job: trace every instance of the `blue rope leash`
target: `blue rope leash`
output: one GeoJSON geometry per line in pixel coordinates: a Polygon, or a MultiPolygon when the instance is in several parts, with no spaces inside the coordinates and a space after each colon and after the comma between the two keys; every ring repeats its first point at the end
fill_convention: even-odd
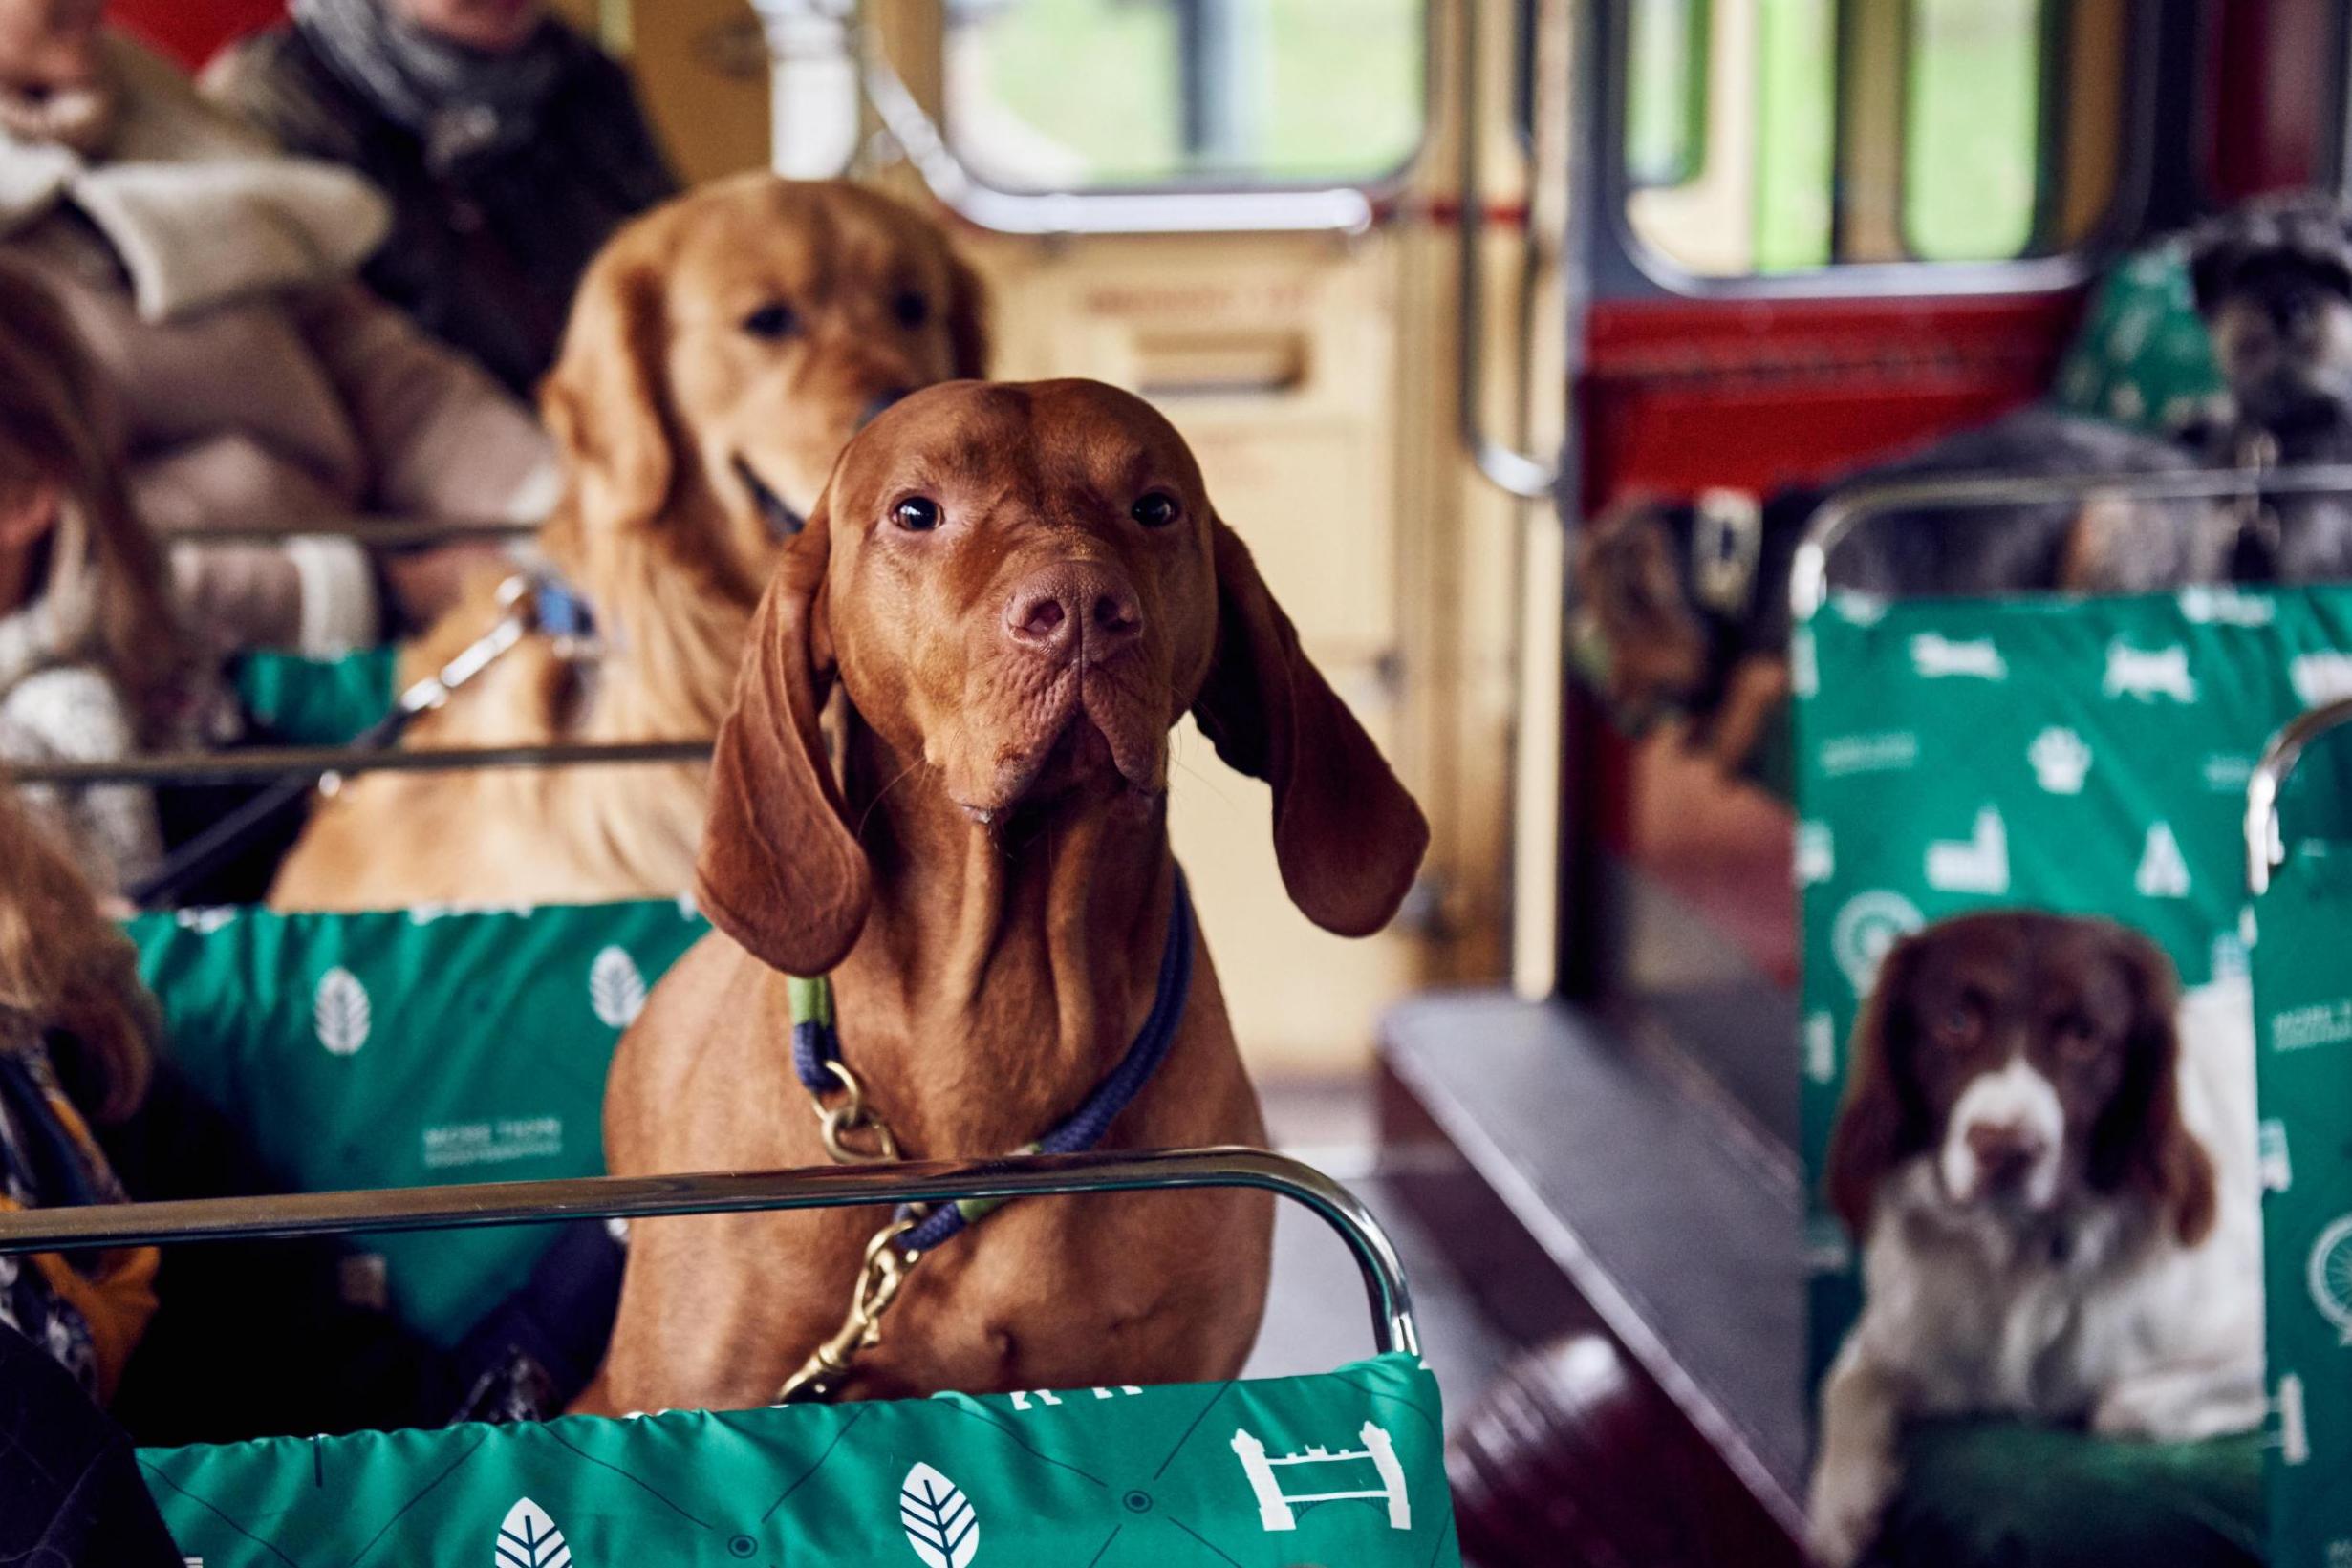
{"type": "Polygon", "coordinates": [[[589,602],[569,584],[552,573],[543,571],[534,578],[536,624],[539,630],[556,636],[592,636],[597,632],[596,620],[589,602]]]}
{"type": "MultiPolygon", "coordinates": [[[[1072,1153],[1095,1148],[1119,1114],[1132,1104],[1164,1060],[1178,1031],[1189,993],[1193,960],[1195,917],[1181,867],[1176,869],[1173,903],[1152,1009],[1126,1053],[1073,1114],[1020,1153],[1072,1153]]],[[[806,1089],[820,1097],[843,1085],[831,1067],[842,1058],[829,979],[791,977],[789,989],[794,1069],[806,1089]]],[[[909,1252],[923,1253],[950,1239],[1005,1201],[992,1198],[944,1206],[924,1213],[897,1244],[909,1252]]],[[[918,1212],[902,1207],[901,1218],[918,1212]]]]}

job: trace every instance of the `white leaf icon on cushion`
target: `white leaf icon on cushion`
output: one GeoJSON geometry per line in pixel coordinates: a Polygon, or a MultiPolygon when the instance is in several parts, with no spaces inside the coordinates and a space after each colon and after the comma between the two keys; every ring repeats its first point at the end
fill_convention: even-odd
{"type": "Polygon", "coordinates": [[[976,1514],[968,1499],[955,1484],[928,1464],[917,1463],[903,1481],[899,1502],[901,1522],[911,1546],[928,1568],[967,1568],[977,1554],[980,1536],[976,1514]]]}
{"type": "Polygon", "coordinates": [[[647,999],[647,988],[640,971],[627,952],[617,946],[606,946],[595,956],[590,970],[589,984],[592,1005],[596,1017],[609,1027],[625,1028],[637,1017],[647,999]]]}
{"type": "Polygon", "coordinates": [[[527,1496],[517,1500],[500,1527],[493,1568],[571,1568],[572,1558],[563,1535],[546,1512],[527,1496]]]}
{"type": "Polygon", "coordinates": [[[371,1005],[365,987],[351,972],[338,966],[329,970],[321,978],[314,994],[313,1018],[319,1042],[329,1052],[342,1057],[356,1053],[366,1043],[371,1026],[371,1005]]]}

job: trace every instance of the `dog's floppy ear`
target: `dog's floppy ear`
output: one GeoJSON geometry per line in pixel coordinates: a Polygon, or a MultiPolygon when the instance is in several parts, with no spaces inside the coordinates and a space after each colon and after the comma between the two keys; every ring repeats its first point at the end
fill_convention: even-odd
{"type": "Polygon", "coordinates": [[[2154,943],[2141,934],[2120,927],[2114,932],[2115,951],[2131,981],[2135,1012],[2127,1040],[2125,1074],[2092,1131],[2091,1179],[2103,1191],[2134,1190],[2145,1195],[2166,1218],[2181,1244],[2194,1246],[2211,1232],[2217,1215],[2216,1182],[2212,1161],[2186,1123],[2180,1107],[2179,1069],[2182,1047],[2177,1026],[2178,993],[2172,966],[2154,943]]]}
{"type": "Polygon", "coordinates": [[[1882,959],[1874,984],[1856,1021],[1848,1056],[1845,1089],[1827,1150],[1824,1184],[1829,1203],[1857,1243],[1866,1240],[1878,1192],[1888,1174],[1921,1143],[1900,1057],[1910,1046],[1904,1001],[1921,948],[1916,936],[1899,942],[1882,959]]]}
{"type": "Polygon", "coordinates": [[[593,262],[577,292],[558,359],[541,389],[542,417],[560,452],[579,506],[594,523],[634,524],[647,522],[662,511],[675,480],[675,462],[665,409],[662,357],[667,330],[657,270],[639,262],[626,235],[593,262]]]}
{"type": "Polygon", "coordinates": [[[2236,236],[2215,231],[2190,241],[2190,268],[2195,306],[2201,313],[2210,314],[2224,298],[2248,256],[2248,247],[2236,236]]]}
{"type": "Polygon", "coordinates": [[[943,313],[951,348],[953,379],[982,379],[987,377],[991,346],[986,285],[971,263],[951,249],[948,253],[949,297],[943,313]]]}
{"type": "Polygon", "coordinates": [[[1301,649],[1295,629],[1267,591],[1243,543],[1221,520],[1211,519],[1219,624],[1212,667],[1192,710],[1222,758],[1240,771],[1266,781],[1272,786],[1275,849],[1284,884],[1294,903],[1320,927],[1347,936],[1375,933],[1395,913],[1418,868],[1430,837],[1423,815],[1370,739],[1301,649]]]}
{"type": "Polygon", "coordinates": [[[822,502],[789,548],[757,612],[731,709],[720,729],[712,768],[710,809],[697,869],[697,899],[713,923],[764,962],[789,975],[826,974],[845,957],[864,924],[872,893],[870,866],[846,824],[840,793],[826,754],[819,718],[833,677],[822,598],[829,552],[828,508],[822,502]]]}

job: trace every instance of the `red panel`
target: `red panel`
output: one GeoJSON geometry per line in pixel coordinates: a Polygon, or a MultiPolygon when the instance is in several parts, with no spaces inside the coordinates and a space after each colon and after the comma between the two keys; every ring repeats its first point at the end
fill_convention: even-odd
{"type": "Polygon", "coordinates": [[[169,55],[192,72],[200,69],[224,44],[284,19],[288,0],[114,0],[107,11],[109,20],[132,35],[169,55]]]}
{"type": "Polygon", "coordinates": [[[1981,300],[1689,301],[1596,306],[1589,318],[1587,362],[1579,406],[1586,458],[1585,501],[1588,509],[1632,490],[1684,493],[1713,483],[1762,490],[1835,473],[2006,409],[2040,394],[2080,305],[2070,294],[1981,300]]]}

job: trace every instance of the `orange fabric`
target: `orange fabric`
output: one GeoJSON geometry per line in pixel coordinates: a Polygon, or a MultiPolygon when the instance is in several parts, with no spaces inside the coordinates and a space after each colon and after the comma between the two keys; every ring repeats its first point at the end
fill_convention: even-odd
{"type": "MultiPolygon", "coordinates": [[[[154,1284],[160,1262],[159,1249],[143,1247],[111,1251],[101,1255],[94,1271],[84,1275],[63,1254],[36,1254],[32,1258],[53,1289],[81,1315],[89,1326],[97,1364],[99,1403],[110,1402],[132,1352],[137,1348],[159,1304],[154,1284]]],[[[0,1212],[15,1211],[22,1207],[0,1194],[0,1212]]]]}
{"type": "MultiPolygon", "coordinates": [[[[53,1290],[77,1311],[89,1326],[97,1366],[99,1404],[110,1402],[128,1361],[156,1312],[158,1300],[154,1286],[161,1254],[153,1247],[108,1250],[85,1272],[62,1254],[38,1254],[32,1258],[53,1290]]],[[[114,1183],[105,1157],[77,1108],[41,1074],[47,1109],[96,1171],[103,1173],[106,1187],[114,1183]]],[[[19,1210],[23,1207],[0,1193],[0,1211],[19,1210]]]]}

